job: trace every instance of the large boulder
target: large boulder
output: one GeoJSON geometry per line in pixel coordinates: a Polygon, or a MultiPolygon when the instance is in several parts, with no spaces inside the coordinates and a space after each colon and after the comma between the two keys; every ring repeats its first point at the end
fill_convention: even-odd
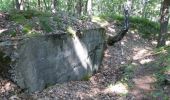
{"type": "Polygon", "coordinates": [[[11,61],[10,65],[11,67],[9,71],[11,76],[11,79],[17,83],[21,88],[26,89],[30,92],[33,92],[38,90],[42,90],[46,87],[53,84],[58,83],[66,82],[72,80],[82,80],[90,76],[96,71],[97,71],[101,64],[105,47],[105,30],[102,28],[98,28],[96,29],[82,30],[81,32],[81,36],[79,35],[71,36],[73,35],[63,34],[55,34],[39,36],[21,38],[17,40],[8,40],[0,42],[0,48],[6,55],[12,59],[8,60],[11,61]]]}

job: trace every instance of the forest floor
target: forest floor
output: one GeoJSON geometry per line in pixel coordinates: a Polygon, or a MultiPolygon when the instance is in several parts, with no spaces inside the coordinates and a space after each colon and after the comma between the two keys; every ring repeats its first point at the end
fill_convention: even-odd
{"type": "MultiPolygon", "coordinates": [[[[121,41],[114,44],[114,46],[108,46],[105,52],[104,58],[101,67],[98,72],[94,75],[87,81],[73,81],[48,87],[48,88],[40,92],[29,94],[18,89],[16,85],[9,80],[8,79],[0,78],[0,99],[5,100],[9,100],[7,99],[14,100],[162,100],[170,98],[170,86],[167,85],[162,87],[156,87],[156,80],[154,73],[160,69],[156,67],[156,63],[159,58],[159,55],[154,55],[154,51],[155,45],[153,41],[141,38],[135,30],[130,30],[126,36],[121,41]]],[[[113,32],[118,30],[115,30],[114,24],[112,24],[106,28],[113,32]]]]}

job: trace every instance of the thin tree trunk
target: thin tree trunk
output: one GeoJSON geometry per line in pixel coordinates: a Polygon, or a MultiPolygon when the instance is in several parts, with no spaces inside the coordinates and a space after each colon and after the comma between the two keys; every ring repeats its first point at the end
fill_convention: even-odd
{"type": "Polygon", "coordinates": [[[47,4],[45,0],[43,0],[45,7],[46,11],[48,9],[47,4]]]}
{"type": "Polygon", "coordinates": [[[131,9],[132,3],[131,4],[132,1],[131,0],[127,0],[127,3],[124,4],[124,17],[125,15],[124,22],[124,28],[122,29],[121,30],[116,36],[109,36],[107,43],[109,45],[114,45],[114,43],[115,43],[123,39],[123,38],[127,33],[129,29],[129,13],[131,9]]]}
{"type": "Polygon", "coordinates": [[[52,0],[51,7],[52,12],[55,13],[56,13],[57,1],[58,0],[52,0]]]}
{"type": "Polygon", "coordinates": [[[149,3],[145,0],[143,0],[143,6],[142,13],[142,17],[146,18],[146,11],[147,3],[149,3]]]}
{"type": "Polygon", "coordinates": [[[42,10],[41,9],[40,3],[41,4],[40,0],[38,0],[38,10],[42,10]]]}
{"type": "Polygon", "coordinates": [[[21,0],[20,3],[20,10],[24,10],[25,6],[24,8],[24,0],[21,0]]]}
{"type": "Polygon", "coordinates": [[[169,16],[169,12],[170,0],[164,0],[162,4],[161,11],[160,26],[160,31],[157,42],[158,42],[157,47],[159,47],[164,46],[166,42],[166,38],[168,27],[169,16]]]}
{"type": "Polygon", "coordinates": [[[15,0],[16,5],[16,9],[19,10],[20,10],[20,5],[19,0],[15,0]]]}
{"type": "MultiPolygon", "coordinates": [[[[15,10],[15,4],[16,6],[15,1],[15,0],[13,0],[13,7],[15,10]]],[[[2,3],[2,0],[1,1],[2,3]]]]}
{"type": "Polygon", "coordinates": [[[76,3],[76,8],[78,16],[81,16],[83,3],[82,4],[82,0],[78,0],[77,5],[76,3]]]}
{"type": "Polygon", "coordinates": [[[87,15],[87,4],[88,0],[86,2],[85,0],[84,11],[83,13],[86,15],[87,15]]]}
{"type": "Polygon", "coordinates": [[[87,12],[88,16],[90,16],[91,18],[92,14],[92,0],[88,0],[87,3],[87,12]]]}

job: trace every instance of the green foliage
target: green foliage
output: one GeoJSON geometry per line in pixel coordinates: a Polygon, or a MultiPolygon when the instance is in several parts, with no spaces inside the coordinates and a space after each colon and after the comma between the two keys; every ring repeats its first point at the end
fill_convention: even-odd
{"type": "Polygon", "coordinates": [[[24,34],[28,37],[35,37],[40,35],[42,34],[34,31],[33,32],[29,32],[26,34],[24,34]]]}
{"type": "Polygon", "coordinates": [[[17,31],[11,31],[9,34],[12,36],[10,37],[15,37],[17,33],[15,32],[17,31]]]}
{"type": "Polygon", "coordinates": [[[80,16],[80,20],[87,20],[88,18],[89,17],[85,15],[81,15],[83,16],[80,16]]]}
{"type": "MultiPolygon", "coordinates": [[[[159,23],[151,21],[145,18],[137,17],[130,17],[130,29],[134,29],[138,31],[140,35],[144,38],[148,38],[151,39],[156,38],[159,32],[159,27],[160,27],[159,23]]],[[[100,17],[106,20],[111,21],[116,21],[118,26],[121,26],[119,25],[123,26],[124,18],[124,16],[120,15],[115,15],[111,13],[112,14],[104,14],[100,15],[100,17]]]]}
{"type": "Polygon", "coordinates": [[[166,79],[164,74],[162,70],[154,74],[154,78],[155,76],[157,80],[157,84],[155,85],[164,85],[165,83],[165,79],[166,79]]]}
{"type": "Polygon", "coordinates": [[[33,27],[29,24],[25,24],[23,28],[23,33],[27,33],[31,31],[33,27]]]}
{"type": "Polygon", "coordinates": [[[82,81],[89,81],[91,76],[91,75],[88,74],[86,75],[82,78],[82,81]]]}
{"type": "Polygon", "coordinates": [[[160,58],[157,62],[159,63],[158,67],[159,69],[160,70],[155,73],[154,74],[154,75],[157,80],[157,84],[156,85],[160,86],[161,85],[165,85],[166,75],[165,77],[165,72],[170,71],[170,47],[169,46],[166,46],[159,48],[155,50],[156,54],[159,54],[160,58]]]}
{"type": "Polygon", "coordinates": [[[0,2],[0,10],[5,11],[11,10],[11,9],[13,5],[12,4],[12,0],[3,0],[3,2],[0,2]]]}
{"type": "Polygon", "coordinates": [[[63,25],[61,18],[57,16],[54,16],[53,20],[57,22],[57,26],[58,28],[62,28],[62,23],[63,25]]]}
{"type": "Polygon", "coordinates": [[[6,35],[13,37],[15,37],[17,33],[16,32],[15,30],[7,30],[9,31],[5,31],[0,34],[1,36],[6,35]]]}
{"type": "Polygon", "coordinates": [[[10,16],[9,20],[10,19],[12,21],[14,21],[18,23],[25,23],[26,19],[24,16],[18,13],[11,13],[10,16]]]}
{"type": "Polygon", "coordinates": [[[148,19],[137,17],[131,17],[130,20],[131,26],[130,24],[131,28],[136,29],[137,29],[140,35],[144,38],[150,38],[151,39],[156,38],[156,37],[159,32],[159,23],[153,22],[148,20],[148,19]]]}
{"type": "Polygon", "coordinates": [[[40,24],[42,28],[45,32],[52,32],[52,29],[50,25],[49,18],[47,17],[39,17],[40,23],[40,24]]]}
{"type": "Polygon", "coordinates": [[[16,17],[19,17],[20,19],[21,16],[26,19],[31,19],[33,17],[42,17],[40,16],[46,17],[50,17],[51,15],[51,14],[47,12],[43,12],[35,10],[31,10],[21,11],[16,10],[12,10],[9,12],[10,16],[11,19],[16,19],[16,17]],[[14,17],[15,18],[13,18],[13,17],[14,17]]]}
{"type": "Polygon", "coordinates": [[[120,15],[116,15],[112,13],[107,14],[105,13],[98,16],[106,20],[111,21],[116,21],[120,22],[124,20],[124,16],[120,15]]]}
{"type": "Polygon", "coordinates": [[[160,91],[151,92],[153,93],[149,94],[152,98],[152,99],[157,100],[169,100],[169,96],[164,93],[164,91],[158,90],[160,91]]]}
{"type": "Polygon", "coordinates": [[[134,72],[135,66],[131,64],[127,64],[129,65],[124,65],[123,68],[123,72],[122,76],[121,81],[122,82],[127,84],[129,88],[133,87],[133,84],[131,80],[134,74],[134,72]]]}

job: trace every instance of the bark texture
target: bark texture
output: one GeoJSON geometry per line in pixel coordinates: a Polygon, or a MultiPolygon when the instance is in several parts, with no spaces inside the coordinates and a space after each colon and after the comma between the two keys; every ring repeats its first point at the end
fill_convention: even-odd
{"type": "Polygon", "coordinates": [[[158,42],[157,47],[159,47],[164,46],[166,42],[166,38],[168,27],[169,16],[169,12],[170,0],[164,0],[162,4],[161,11],[160,26],[160,31],[157,42],[158,42]]]}

